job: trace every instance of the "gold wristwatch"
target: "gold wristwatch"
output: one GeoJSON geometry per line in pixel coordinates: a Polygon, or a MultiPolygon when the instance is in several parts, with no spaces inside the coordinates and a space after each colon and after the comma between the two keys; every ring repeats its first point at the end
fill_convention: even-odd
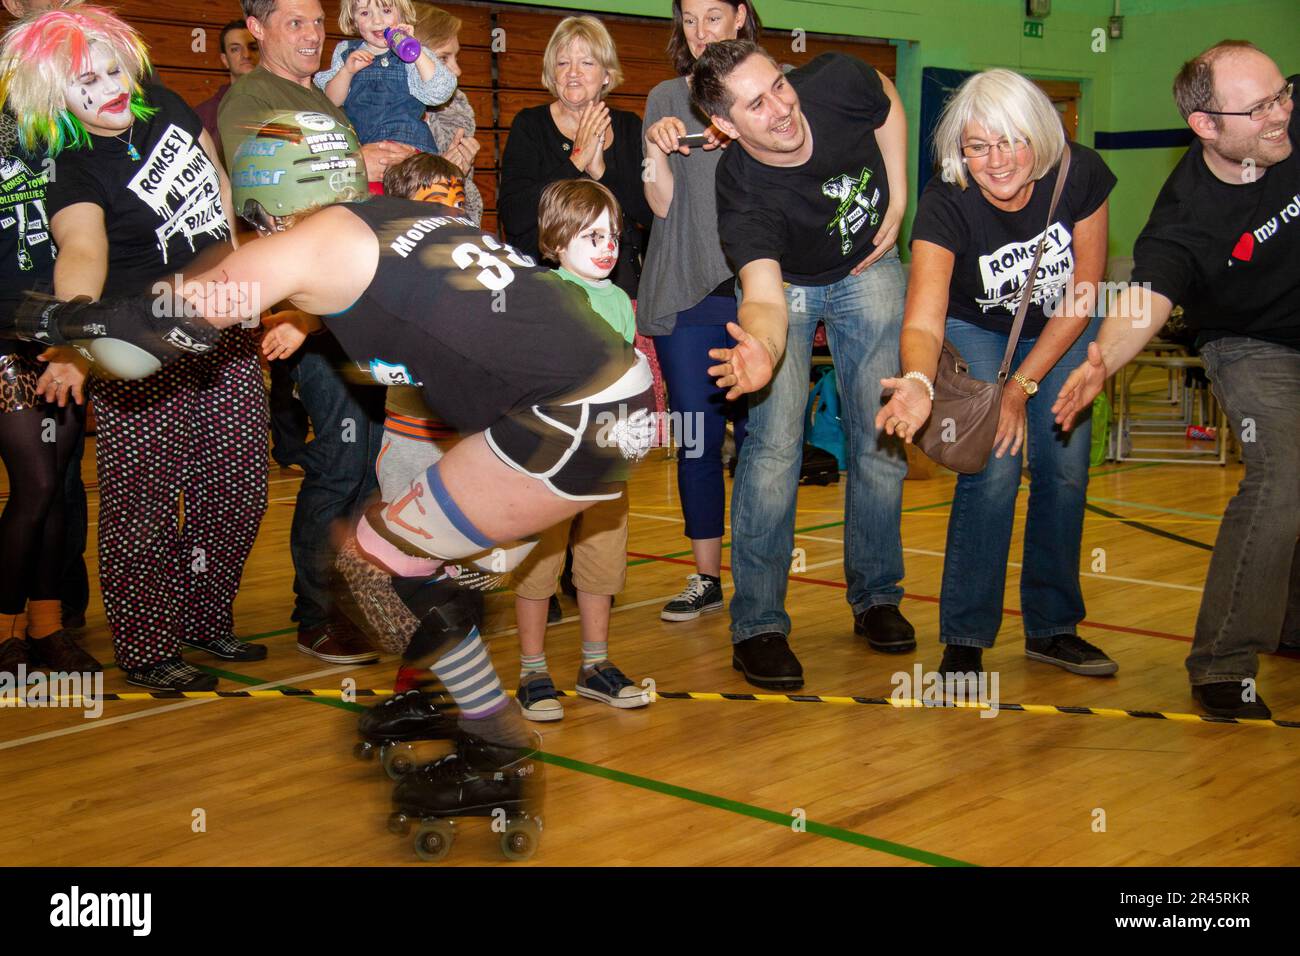
{"type": "Polygon", "coordinates": [[[1039,387],[1038,382],[1018,372],[1012,374],[1012,378],[1024,391],[1027,397],[1033,397],[1037,392],[1039,387]]]}

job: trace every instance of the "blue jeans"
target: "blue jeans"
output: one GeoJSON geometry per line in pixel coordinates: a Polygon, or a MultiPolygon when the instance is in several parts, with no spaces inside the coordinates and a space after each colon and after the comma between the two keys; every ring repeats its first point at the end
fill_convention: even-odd
{"type": "Polygon", "coordinates": [[[670,409],[682,417],[682,443],[678,450],[677,479],[686,536],[691,540],[721,538],[724,530],[725,492],[721,455],[727,419],[733,419],[737,456],[744,444],[746,428],[746,403],[744,398],[730,404],[706,370],[716,362],[708,356],[708,350],[735,346],[725,327],[725,321],[736,321],[736,304],[733,297],[709,296],[691,310],[681,313],[671,335],[654,337],[655,350],[667,389],[670,409]],[[719,320],[708,323],[691,322],[698,312],[719,320]],[[686,436],[691,437],[694,447],[687,447],[686,436]]]}
{"type": "Polygon", "coordinates": [[[845,498],[844,561],[848,602],[856,614],[878,604],[899,605],[904,571],[900,533],[902,483],[908,466],[900,442],[877,435],[873,418],[880,407],[881,379],[896,374],[906,283],[896,251],[892,251],[858,276],[848,276],[828,286],[786,286],[789,327],[784,355],[771,384],[751,396],[746,444],[737,469],[732,501],[732,564],[735,592],[730,608],[733,643],[773,631],[788,635],[792,625],[784,607],[792,554],[797,490],[801,463],[813,336],[819,319],[825,322],[837,372],[849,468],[845,498]]]}
{"type": "MultiPolygon", "coordinates": [[[[991,457],[983,472],[958,477],[948,528],[940,605],[940,641],[944,644],[991,648],[1001,626],[1006,576],[1023,456],[1027,455],[1030,481],[1020,584],[1024,628],[1027,639],[1073,634],[1086,613],[1079,582],[1079,558],[1091,446],[1091,414],[1085,413],[1068,434],[1056,427],[1050,407],[1069,373],[1086,359],[1087,344],[1094,339],[1101,320],[1095,319],[1040,382],[1038,394],[1026,403],[1026,441],[1017,456],[991,457]]],[[[945,334],[969,364],[970,374],[979,380],[995,381],[1008,341],[1008,333],[989,331],[949,317],[945,334]]],[[[1010,368],[1013,373],[1037,341],[1021,336],[1010,368]]],[[[1020,388],[1009,380],[1007,388],[1020,388]]]]}
{"type": "Polygon", "coordinates": [[[1300,555],[1300,440],[1297,429],[1300,418],[1300,350],[1245,337],[1225,337],[1205,344],[1200,352],[1217,398],[1241,444],[1245,473],[1237,492],[1226,507],[1210,563],[1191,650],[1186,663],[1192,685],[1245,680],[1258,675],[1258,653],[1275,651],[1284,629],[1294,633],[1300,623],[1300,572],[1293,570],[1300,555]]]}
{"type": "Polygon", "coordinates": [[[332,338],[320,343],[321,336],[308,341],[309,351],[301,352],[290,373],[312,424],[313,436],[300,458],[305,474],[299,490],[290,533],[290,549],[295,571],[295,609],[292,617],[302,629],[326,624],[333,606],[330,585],[335,554],[331,531],[335,521],[356,516],[377,486],[374,464],[382,444],[384,388],[346,384],[336,367],[346,359],[332,338]]]}

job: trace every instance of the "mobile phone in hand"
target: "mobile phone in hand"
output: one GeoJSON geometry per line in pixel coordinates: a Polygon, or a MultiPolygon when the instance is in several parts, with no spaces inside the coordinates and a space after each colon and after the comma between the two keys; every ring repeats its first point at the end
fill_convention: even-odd
{"type": "Polygon", "coordinates": [[[692,148],[697,148],[705,146],[710,141],[705,133],[699,133],[682,136],[678,138],[678,146],[686,146],[692,148]]]}

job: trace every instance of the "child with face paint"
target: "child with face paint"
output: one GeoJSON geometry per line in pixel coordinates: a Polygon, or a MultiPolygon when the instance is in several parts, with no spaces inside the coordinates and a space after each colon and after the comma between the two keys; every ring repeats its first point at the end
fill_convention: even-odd
{"type": "MultiPolygon", "coordinates": [[[[233,638],[232,603],[266,503],[265,396],[255,343],[248,329],[233,328],[201,355],[198,347],[169,367],[137,382],[96,378],[89,384],[98,422],[96,453],[101,502],[98,528],[101,590],[117,659],[130,683],[156,690],[211,690],[218,682],[182,661],[181,645],[197,647],[225,660],[246,661],[265,657],[266,649],[233,638]]],[[[19,21],[8,30],[0,46],[0,96],[16,116],[23,147],[53,160],[45,204],[55,245],[54,294],[64,300],[155,293],[161,314],[174,304],[170,282],[177,276],[193,275],[228,253],[234,242],[229,224],[230,188],[212,140],[193,111],[172,91],[141,79],[149,74],[148,52],[138,33],[106,9],[75,5],[19,21]]],[[[50,349],[41,394],[48,400],[80,400],[87,365],[72,349],[50,349]]]]}
{"type": "MultiPolygon", "coordinates": [[[[626,493],[613,500],[604,500],[543,533],[538,544],[515,572],[516,612],[521,648],[521,675],[517,697],[524,717],[537,721],[560,720],[564,713],[553,681],[548,672],[544,647],[548,608],[564,564],[566,547],[572,538],[573,574],[581,620],[582,660],[576,681],[577,694],[623,709],[644,707],[651,699],[608,659],[608,638],[612,599],[625,586],[628,506],[626,493]]],[[[616,198],[606,187],[586,179],[554,181],[543,192],[539,207],[539,246],[544,256],[560,263],[556,273],[582,290],[594,311],[631,344],[635,335],[635,319],[630,298],[608,278],[618,260],[622,215],[616,198]]],[[[608,427],[651,427],[648,423],[614,422],[608,427]]]]}
{"type": "Polygon", "coordinates": [[[317,73],[313,81],[335,105],[343,107],[362,144],[384,141],[404,143],[426,153],[439,152],[423,116],[426,108],[443,103],[455,93],[457,78],[444,61],[422,46],[415,62],[405,63],[390,47],[385,33],[392,28],[413,37],[415,16],[410,0],[343,0],[338,21],[341,33],[357,38],[343,41],[335,49],[329,69],[317,73]]]}

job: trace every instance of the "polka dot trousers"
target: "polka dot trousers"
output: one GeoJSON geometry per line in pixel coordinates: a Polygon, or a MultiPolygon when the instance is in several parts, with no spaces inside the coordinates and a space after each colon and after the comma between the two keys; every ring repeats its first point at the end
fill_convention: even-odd
{"type": "Polygon", "coordinates": [[[267,501],[268,461],[268,416],[264,385],[252,332],[236,328],[225,331],[214,351],[202,356],[186,356],[148,378],[136,381],[94,380],[92,394],[97,422],[96,458],[101,499],[98,532],[101,589],[119,666],[137,670],[179,655],[181,639],[207,641],[233,633],[233,601],[267,501]]]}

